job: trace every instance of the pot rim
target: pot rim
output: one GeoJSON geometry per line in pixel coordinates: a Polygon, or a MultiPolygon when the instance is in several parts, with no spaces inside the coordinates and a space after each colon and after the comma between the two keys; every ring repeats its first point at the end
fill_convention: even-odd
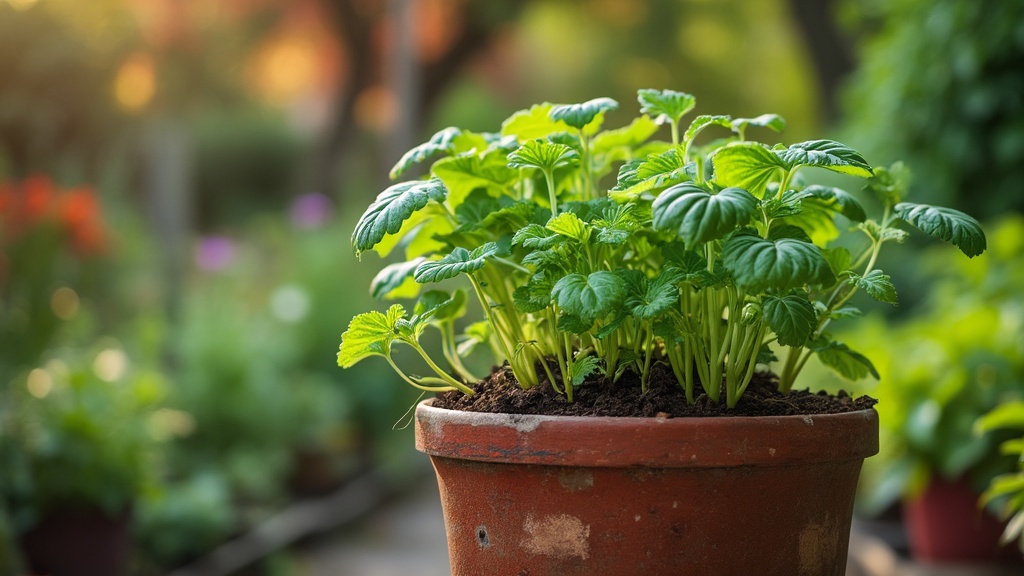
{"type": "Polygon", "coordinates": [[[795,416],[646,418],[527,415],[460,411],[434,407],[432,398],[417,404],[415,420],[417,450],[432,456],[484,462],[567,466],[700,468],[746,466],[779,466],[813,462],[838,462],[862,459],[878,453],[878,413],[873,409],[842,413],[795,416]]]}

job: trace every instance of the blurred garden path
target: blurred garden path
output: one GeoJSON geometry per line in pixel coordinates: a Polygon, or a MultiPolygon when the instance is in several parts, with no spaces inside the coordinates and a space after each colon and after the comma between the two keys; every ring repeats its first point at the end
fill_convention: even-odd
{"type": "Polygon", "coordinates": [[[327,536],[308,546],[300,555],[304,576],[450,576],[446,539],[437,484],[428,477],[416,490],[388,504],[356,527],[327,536]]]}

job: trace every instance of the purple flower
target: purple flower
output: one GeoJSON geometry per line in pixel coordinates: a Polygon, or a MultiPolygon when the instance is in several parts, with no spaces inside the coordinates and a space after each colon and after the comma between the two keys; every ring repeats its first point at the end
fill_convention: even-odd
{"type": "Polygon", "coordinates": [[[294,227],[301,229],[315,229],[323,226],[330,216],[332,211],[332,201],[326,196],[319,193],[309,193],[300,196],[292,203],[290,213],[291,221],[294,227]]]}
{"type": "Polygon", "coordinates": [[[195,260],[196,264],[201,270],[209,272],[214,272],[222,270],[231,264],[235,257],[236,249],[234,242],[230,238],[219,236],[211,236],[202,239],[198,245],[195,252],[195,260]]]}

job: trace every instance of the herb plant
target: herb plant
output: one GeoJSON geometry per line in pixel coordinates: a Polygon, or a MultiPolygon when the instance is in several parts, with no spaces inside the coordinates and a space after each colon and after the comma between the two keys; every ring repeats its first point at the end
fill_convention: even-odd
{"type": "Polygon", "coordinates": [[[875,267],[883,244],[905,240],[904,224],[953,243],[971,258],[985,251],[985,236],[977,221],[959,211],[901,201],[906,183],[901,167],[872,169],[860,154],[839,142],[820,140],[771,146],[747,139],[748,131],[783,131],[786,121],[772,113],[749,119],[701,114],[683,128],[682,119],[695,108],[694,96],[676,91],[639,90],[640,115],[624,128],[602,130],[605,114],[619,105],[607,97],[570,105],[539,104],[510,116],[497,133],[475,133],[449,127],[407,153],[390,172],[395,180],[414,165],[433,159],[428,176],[395,184],[381,193],[359,220],[351,239],[357,255],[372,249],[383,257],[403,249],[406,261],[386,266],[372,282],[371,293],[382,298],[414,298],[422,286],[464,276],[471,290],[426,290],[410,312],[402,304],[356,316],[342,337],[337,363],[344,368],[370,356],[383,356],[410,385],[425,391],[459,390],[471,395],[474,378],[460,357],[478,344],[490,345],[499,363],[506,361],[523,389],[547,382],[571,402],[574,388],[598,374],[614,382],[627,371],[636,372],[646,393],[653,363],[668,363],[690,403],[695,402],[698,381],[710,398],[734,408],[759,365],[783,355],[778,387],[787,393],[811,354],[849,379],[878,374],[867,358],[833,339],[828,330],[832,321],[857,315],[848,300],[861,289],[875,299],[895,304],[898,297],[888,275],[875,267]],[[839,188],[805,184],[803,170],[821,168],[862,179],[882,204],[882,217],[870,220],[856,197],[839,188]],[[432,371],[430,376],[407,375],[391,358],[398,343],[412,348],[432,371]],[[438,329],[450,373],[439,366],[419,343],[428,328],[438,329]],[[460,338],[454,323],[466,313],[470,293],[481,305],[486,321],[469,325],[460,338]],[[836,244],[842,230],[836,216],[849,220],[860,239],[855,249],[836,244]],[[671,142],[650,140],[664,123],[670,126],[671,142]],[[720,132],[719,138],[700,144],[697,137],[707,130],[720,132]],[[617,169],[615,184],[607,191],[601,183],[617,169]]]}
{"type": "MultiPolygon", "coordinates": [[[[995,502],[1001,503],[1003,515],[1009,520],[1002,537],[1003,544],[1017,540],[1022,552],[1024,552],[1024,433],[1019,437],[1005,440],[1000,447],[1002,453],[1018,457],[1018,468],[1016,472],[1005,474],[995,477],[979,502],[983,506],[995,502]]],[[[1012,430],[1024,432],[1024,402],[1016,401],[999,406],[980,418],[976,423],[976,430],[980,435],[996,430],[1012,430]]]]}

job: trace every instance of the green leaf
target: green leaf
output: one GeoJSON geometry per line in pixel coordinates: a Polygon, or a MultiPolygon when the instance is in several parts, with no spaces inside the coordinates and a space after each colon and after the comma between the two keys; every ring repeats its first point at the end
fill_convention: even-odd
{"type": "Polygon", "coordinates": [[[587,332],[593,327],[594,319],[590,318],[585,319],[577,315],[573,314],[564,313],[559,316],[557,323],[558,330],[574,334],[583,334],[587,332]]]}
{"type": "Polygon", "coordinates": [[[826,203],[827,206],[836,207],[841,214],[850,220],[856,222],[864,222],[867,218],[864,208],[856,198],[847,192],[839,188],[816,185],[812,185],[804,189],[803,192],[826,203]]]}
{"type": "Polygon", "coordinates": [[[787,346],[803,346],[811,335],[816,325],[817,320],[814,307],[808,298],[807,293],[801,290],[792,292],[781,297],[769,295],[763,296],[762,307],[764,317],[772,331],[777,335],[779,344],[787,346]]]}
{"type": "Polygon", "coordinates": [[[437,177],[424,181],[411,181],[394,185],[384,190],[366,210],[357,223],[351,239],[352,245],[357,255],[363,251],[371,249],[387,235],[398,233],[404,223],[412,214],[426,206],[429,201],[444,202],[447,192],[444,185],[437,177]]]}
{"type": "Polygon", "coordinates": [[[641,106],[641,114],[650,114],[659,125],[668,122],[675,123],[694,108],[696,101],[695,97],[686,93],[669,90],[641,89],[638,92],[638,101],[641,106]]]}
{"type": "Polygon", "coordinates": [[[571,212],[564,212],[551,218],[546,225],[547,229],[561,235],[584,243],[588,241],[590,236],[590,230],[586,223],[575,214],[571,212]]]}
{"type": "Polygon", "coordinates": [[[975,434],[982,434],[993,430],[1006,429],[1015,429],[1024,430],[1024,402],[1019,401],[1009,401],[1003,404],[997,406],[977,420],[974,425],[975,434]]]}
{"type": "Polygon", "coordinates": [[[845,145],[831,140],[812,140],[791,145],[786,148],[774,150],[775,154],[790,168],[794,168],[798,166],[811,166],[823,168],[833,171],[867,178],[872,176],[871,168],[866,161],[859,153],[845,145]]]}
{"type": "Polygon", "coordinates": [[[700,115],[695,118],[685,132],[682,143],[685,145],[691,143],[701,131],[710,126],[715,125],[731,128],[731,120],[730,116],[724,115],[700,115]]]}
{"type": "Polygon", "coordinates": [[[355,316],[350,322],[347,330],[342,335],[342,340],[337,357],[338,365],[343,368],[348,368],[363,359],[372,356],[390,356],[391,344],[396,337],[396,328],[398,321],[404,318],[405,314],[404,306],[395,303],[384,313],[373,311],[355,316]]]}
{"type": "Polygon", "coordinates": [[[629,125],[621,128],[600,132],[594,138],[591,144],[591,151],[594,156],[605,155],[608,161],[625,159],[632,156],[632,151],[652,136],[658,129],[657,124],[647,116],[640,116],[632,121],[629,125]]]}
{"type": "Polygon", "coordinates": [[[554,143],[540,139],[534,139],[526,142],[515,151],[508,155],[508,166],[512,168],[535,168],[547,171],[553,170],[558,167],[579,164],[579,154],[567,145],[554,143]]]}
{"type": "Polygon", "coordinates": [[[909,189],[912,179],[910,171],[906,168],[902,162],[897,162],[888,167],[877,167],[873,169],[874,174],[867,182],[865,189],[874,194],[884,206],[893,206],[902,201],[909,189]]]}
{"type": "Polygon", "coordinates": [[[615,100],[605,97],[590,100],[585,103],[554,106],[549,113],[550,118],[555,121],[561,121],[568,125],[581,130],[605,112],[617,109],[619,105],[615,100]]]}
{"type": "Polygon", "coordinates": [[[531,223],[516,232],[513,237],[512,242],[513,246],[521,245],[525,248],[530,249],[539,249],[544,250],[550,248],[564,240],[564,238],[545,227],[535,223],[531,223]]]}
{"type": "Polygon", "coordinates": [[[786,121],[780,116],[776,114],[765,114],[752,118],[739,118],[732,120],[731,125],[732,130],[742,135],[748,126],[766,127],[778,133],[784,131],[787,126],[786,121]]]}
{"type": "Polygon", "coordinates": [[[622,202],[633,199],[645,192],[687,180],[692,180],[696,172],[696,165],[692,162],[688,164],[684,163],[682,152],[674,147],[662,153],[648,156],[645,160],[625,165],[620,169],[618,182],[613,190],[609,193],[609,197],[617,201],[622,202]]]}
{"type": "Polygon", "coordinates": [[[499,244],[495,242],[489,242],[471,251],[458,247],[452,250],[452,252],[439,260],[423,262],[415,271],[414,276],[417,282],[422,283],[438,282],[455,277],[463,273],[469,274],[483,267],[488,259],[493,257],[500,252],[499,244]]]}
{"type": "Polygon", "coordinates": [[[518,176],[517,172],[509,168],[504,154],[494,153],[482,157],[476,154],[468,154],[440,160],[434,163],[431,170],[434,176],[444,183],[448,190],[448,204],[455,209],[474,191],[482,188],[495,197],[501,195],[518,176]]]}
{"type": "Polygon", "coordinates": [[[656,230],[676,232],[689,250],[700,244],[722,238],[737,228],[746,224],[758,207],[758,200],[747,191],[737,188],[727,188],[713,195],[694,183],[686,182],[671,187],[660,194],[653,203],[653,225],[656,230]]]}
{"type": "Polygon", "coordinates": [[[447,322],[456,320],[465,314],[467,297],[464,290],[459,289],[451,294],[440,290],[431,290],[424,293],[417,302],[414,308],[413,322],[447,322]]]}
{"type": "Polygon", "coordinates": [[[810,284],[833,285],[835,279],[819,248],[808,242],[791,238],[772,240],[763,239],[750,232],[735,234],[727,240],[723,248],[724,265],[739,286],[754,291],[762,291],[771,288],[782,290],[801,287],[810,284]]]}
{"type": "Polygon", "coordinates": [[[570,314],[586,319],[593,319],[600,318],[614,311],[622,305],[626,294],[625,286],[623,280],[613,273],[606,271],[598,271],[586,276],[579,274],[571,274],[558,280],[552,290],[552,296],[556,301],[559,307],[570,314]]]}
{"type": "Polygon", "coordinates": [[[464,336],[457,346],[457,352],[460,357],[466,357],[480,344],[486,343],[490,340],[492,333],[492,328],[489,322],[485,320],[468,325],[464,332],[464,336]]]}
{"type": "Polygon", "coordinates": [[[984,232],[979,222],[972,217],[955,209],[910,203],[900,203],[895,206],[895,215],[929,235],[936,237],[953,244],[969,257],[977,256],[984,252],[987,246],[984,232]]]}
{"type": "Polygon", "coordinates": [[[532,276],[526,284],[518,286],[513,293],[514,306],[519,311],[525,313],[533,313],[547,308],[552,300],[551,293],[555,282],[543,272],[538,272],[532,276]]]}
{"type": "Polygon", "coordinates": [[[848,281],[849,282],[864,290],[870,296],[876,300],[894,305],[898,304],[898,299],[895,287],[892,283],[890,276],[885,274],[880,270],[872,270],[864,277],[852,273],[848,281]]]}
{"type": "Polygon", "coordinates": [[[852,256],[848,249],[841,247],[823,250],[822,252],[831,269],[836,276],[848,270],[852,263],[852,256]]]}
{"type": "Polygon", "coordinates": [[[819,360],[825,365],[835,370],[844,377],[850,380],[858,380],[870,375],[879,380],[879,374],[870,361],[863,355],[850,349],[846,344],[836,342],[823,335],[810,343],[809,348],[818,354],[819,360]]]}
{"type": "Polygon", "coordinates": [[[768,183],[776,179],[780,179],[789,166],[774,153],[762,144],[751,142],[737,142],[719,149],[712,158],[716,183],[723,187],[738,187],[748,191],[759,199],[764,197],[768,183]]]}
{"type": "Polygon", "coordinates": [[[567,368],[569,377],[574,387],[582,385],[587,377],[596,371],[600,373],[600,360],[595,356],[586,356],[581,358],[577,357],[570,362],[567,368]]]}
{"type": "Polygon", "coordinates": [[[412,279],[415,269],[427,258],[419,257],[407,262],[395,263],[385,267],[371,280],[370,292],[373,297],[378,299],[391,298],[413,298],[419,290],[419,286],[412,279]]]}
{"type": "Polygon", "coordinates": [[[392,180],[396,179],[404,172],[413,165],[422,162],[439,152],[450,153],[454,148],[455,138],[462,134],[462,130],[454,127],[448,127],[434,134],[429,141],[418,146],[406,152],[390,171],[389,175],[392,180]]]}
{"type": "Polygon", "coordinates": [[[676,268],[668,267],[652,280],[641,275],[642,280],[638,291],[630,290],[631,293],[624,303],[632,315],[643,320],[649,320],[659,317],[670,310],[678,308],[679,290],[677,284],[683,280],[684,274],[676,268]]]}
{"type": "Polygon", "coordinates": [[[552,119],[549,116],[552,106],[549,102],[532,106],[529,110],[522,110],[515,113],[503,122],[501,132],[502,136],[512,136],[521,142],[546,137],[551,134],[568,131],[569,127],[566,123],[552,119]]]}

